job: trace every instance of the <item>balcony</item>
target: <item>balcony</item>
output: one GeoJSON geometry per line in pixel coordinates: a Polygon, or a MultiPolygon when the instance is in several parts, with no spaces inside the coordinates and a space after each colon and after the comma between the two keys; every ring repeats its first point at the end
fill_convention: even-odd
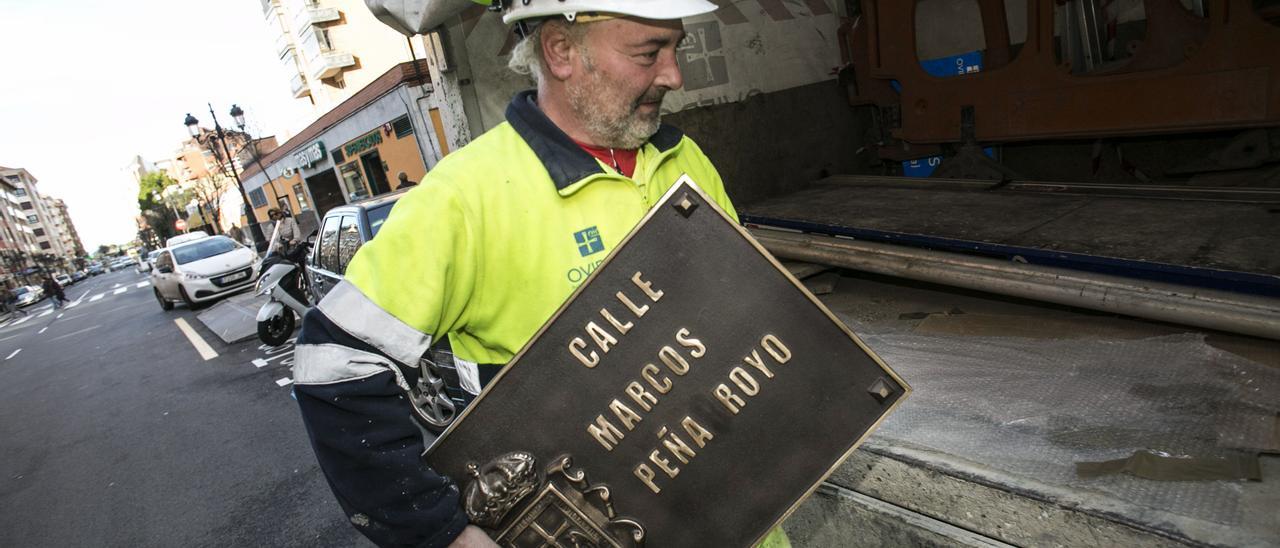
{"type": "Polygon", "coordinates": [[[290,50],[294,47],[292,40],[286,32],[281,29],[275,39],[275,44],[277,51],[277,55],[282,57],[290,50]]]}
{"type": "Polygon", "coordinates": [[[341,14],[337,8],[312,8],[308,10],[307,16],[310,24],[319,24],[337,21],[341,19],[341,14]]]}
{"type": "Polygon", "coordinates": [[[301,98],[310,95],[309,85],[301,73],[295,73],[290,80],[291,90],[295,98],[301,98]]]}
{"type": "Polygon", "coordinates": [[[337,75],[345,68],[354,66],[355,60],[353,54],[342,52],[327,52],[319,55],[314,60],[312,71],[312,77],[318,80],[329,78],[337,75]]]}

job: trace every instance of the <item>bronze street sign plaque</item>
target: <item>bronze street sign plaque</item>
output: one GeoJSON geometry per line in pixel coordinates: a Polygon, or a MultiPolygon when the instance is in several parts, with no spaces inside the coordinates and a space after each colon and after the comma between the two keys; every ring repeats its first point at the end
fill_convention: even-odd
{"type": "Polygon", "coordinates": [[[747,547],[760,540],[815,488],[908,393],[909,387],[685,176],[430,449],[426,459],[437,471],[459,481],[468,517],[504,546],[556,546],[747,547]]]}

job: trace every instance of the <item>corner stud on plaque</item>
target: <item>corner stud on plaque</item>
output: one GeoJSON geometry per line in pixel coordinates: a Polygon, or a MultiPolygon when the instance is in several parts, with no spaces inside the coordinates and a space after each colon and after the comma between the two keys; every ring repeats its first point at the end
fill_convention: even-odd
{"type": "Polygon", "coordinates": [[[698,204],[693,198],[690,193],[686,191],[681,196],[673,205],[674,208],[686,218],[688,218],[698,206],[698,204]]]}
{"type": "Polygon", "coordinates": [[[884,403],[896,390],[885,378],[881,377],[876,380],[866,391],[876,398],[879,403],[884,403]]]}

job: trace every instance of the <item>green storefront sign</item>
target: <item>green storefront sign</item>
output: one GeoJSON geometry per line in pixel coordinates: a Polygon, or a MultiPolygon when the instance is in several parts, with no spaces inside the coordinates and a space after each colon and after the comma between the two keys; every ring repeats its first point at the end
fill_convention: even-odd
{"type": "Polygon", "coordinates": [[[349,157],[357,155],[383,142],[382,135],[380,129],[357,139],[345,145],[344,150],[345,155],[349,157]]]}

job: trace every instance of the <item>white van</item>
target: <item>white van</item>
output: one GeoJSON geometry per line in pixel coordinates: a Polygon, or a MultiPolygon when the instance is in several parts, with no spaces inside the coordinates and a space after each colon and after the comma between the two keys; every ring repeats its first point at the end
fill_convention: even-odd
{"type": "Polygon", "coordinates": [[[165,247],[172,247],[177,244],[193,241],[209,237],[208,233],[198,230],[183,234],[177,235],[167,239],[165,247]]]}

